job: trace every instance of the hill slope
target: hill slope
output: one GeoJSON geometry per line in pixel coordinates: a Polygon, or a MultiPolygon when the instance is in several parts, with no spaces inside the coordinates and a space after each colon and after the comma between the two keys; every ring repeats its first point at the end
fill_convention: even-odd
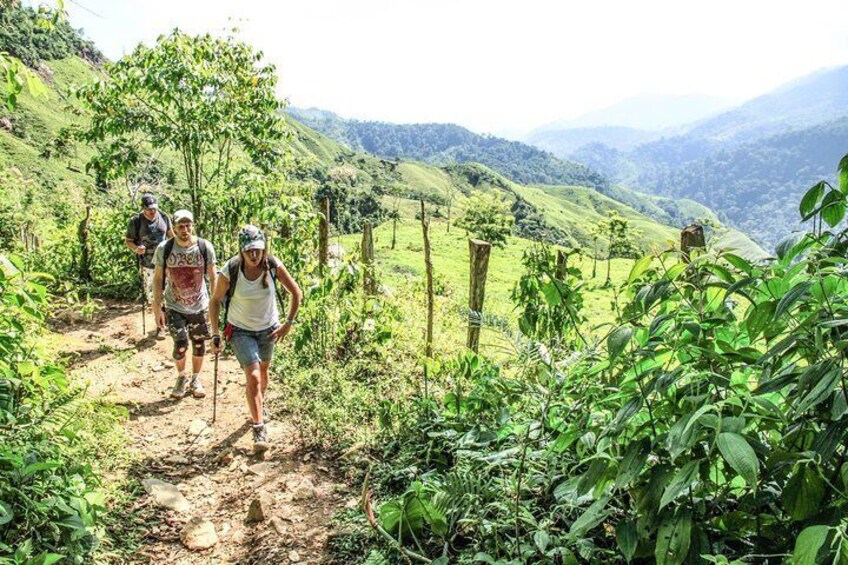
{"type": "Polygon", "coordinates": [[[516,182],[527,183],[564,184],[602,188],[608,185],[607,181],[598,173],[580,164],[561,160],[547,152],[523,143],[477,134],[454,124],[424,124],[402,125],[379,122],[364,122],[343,119],[330,112],[290,108],[288,112],[291,116],[327,136],[347,145],[354,150],[367,152],[389,159],[403,158],[442,164],[472,162],[481,163],[516,182]]]}
{"type": "MultiPolygon", "coordinates": [[[[393,207],[404,209],[408,218],[415,216],[413,202],[421,198],[429,201],[435,210],[443,214],[451,194],[455,195],[454,218],[461,214],[467,197],[475,190],[492,191],[509,202],[516,217],[517,234],[530,239],[541,238],[571,246],[588,248],[592,242],[592,230],[609,211],[616,211],[628,219],[640,232],[638,240],[642,248],[676,239],[676,230],[653,220],[634,208],[588,187],[561,183],[554,185],[525,185],[514,182],[484,166],[475,163],[433,164],[411,160],[387,160],[366,153],[353,151],[290,117],[286,120],[293,134],[289,146],[294,157],[290,175],[293,186],[300,186],[317,197],[328,196],[333,199],[332,221],[339,232],[358,231],[364,218],[377,223],[384,221],[393,207]]],[[[93,203],[106,199],[124,201],[127,193],[93,191],[96,179],[85,171],[85,165],[94,152],[90,147],[74,142],[56,144],[60,131],[80,118],[70,111],[72,100],[67,93],[73,86],[92,80],[98,71],[77,56],[39,64],[49,77],[47,98],[34,99],[26,93],[13,113],[0,114],[4,128],[0,130],[0,166],[19,168],[25,178],[33,178],[42,202],[55,200],[56,190],[93,203]]],[[[179,194],[182,173],[174,160],[166,154],[157,154],[157,165],[142,180],[154,184],[166,200],[179,194]]],[[[634,205],[644,204],[646,197],[628,193],[634,205]]],[[[645,205],[643,209],[654,215],[661,207],[645,205]]]]}

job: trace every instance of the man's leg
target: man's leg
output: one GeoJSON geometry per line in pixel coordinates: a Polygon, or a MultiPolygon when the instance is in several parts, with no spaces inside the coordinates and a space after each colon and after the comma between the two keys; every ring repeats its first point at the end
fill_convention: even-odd
{"type": "Polygon", "coordinates": [[[176,398],[183,398],[186,393],[187,381],[185,373],[186,359],[186,355],[189,344],[185,317],[179,313],[171,310],[166,311],[166,323],[174,341],[173,356],[174,361],[177,372],[177,379],[174,387],[171,393],[171,397],[176,398]]]}
{"type": "Polygon", "coordinates": [[[205,395],[205,391],[200,381],[200,373],[202,369],[203,361],[205,353],[205,340],[209,338],[210,334],[207,321],[208,317],[208,312],[204,311],[199,313],[191,315],[189,322],[190,323],[189,332],[192,342],[192,373],[189,387],[194,398],[203,398],[205,395]]]}

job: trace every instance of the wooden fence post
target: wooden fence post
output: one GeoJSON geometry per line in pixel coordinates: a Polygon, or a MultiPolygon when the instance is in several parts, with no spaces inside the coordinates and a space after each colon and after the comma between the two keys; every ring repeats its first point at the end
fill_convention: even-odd
{"type": "Polygon", "coordinates": [[[329,232],[330,210],[329,197],[324,197],[321,201],[321,215],[319,223],[319,268],[322,275],[328,263],[328,250],[329,232]]]}
{"type": "Polygon", "coordinates": [[[371,295],[376,294],[376,280],[374,270],[374,249],[373,242],[372,227],[370,222],[363,223],[363,230],[361,248],[362,261],[364,265],[364,288],[367,295],[371,295]]]}
{"type": "Polygon", "coordinates": [[[81,248],[81,253],[80,274],[83,281],[91,282],[90,256],[89,239],[89,226],[91,214],[91,207],[87,205],[85,218],[80,223],[78,232],[81,248]]]}
{"type": "Polygon", "coordinates": [[[469,308],[469,321],[467,341],[467,347],[471,349],[476,353],[478,351],[480,330],[482,323],[482,315],[486,281],[491,244],[482,240],[469,239],[470,263],[469,308]]]}
{"type": "Polygon", "coordinates": [[[433,272],[431,256],[431,250],[429,234],[429,223],[426,219],[424,200],[420,200],[422,230],[423,230],[424,247],[427,301],[427,320],[425,344],[425,353],[427,357],[432,357],[433,326],[434,306],[433,276],[433,272]]]}
{"type": "Polygon", "coordinates": [[[685,263],[690,263],[690,256],[689,251],[693,248],[706,248],[703,226],[696,224],[692,224],[681,230],[681,242],[680,246],[682,258],[685,263]]]}

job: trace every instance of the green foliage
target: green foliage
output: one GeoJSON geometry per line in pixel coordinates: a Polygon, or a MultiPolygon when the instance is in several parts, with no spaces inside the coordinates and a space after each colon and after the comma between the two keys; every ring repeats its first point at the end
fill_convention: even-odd
{"type": "Polygon", "coordinates": [[[493,194],[478,192],[473,194],[467,201],[465,212],[461,218],[456,221],[456,226],[460,227],[471,233],[474,237],[488,242],[497,247],[503,247],[512,228],[513,220],[508,204],[493,194]]]}
{"type": "Polygon", "coordinates": [[[81,140],[99,145],[99,151],[89,164],[101,179],[113,179],[125,177],[142,164],[142,145],[149,144],[154,150],[173,149],[181,156],[189,196],[196,219],[202,225],[206,192],[217,183],[228,187],[238,154],[243,153],[248,160],[242,166],[267,172],[274,168],[281,158],[280,143],[285,137],[279,114],[280,104],[275,95],[276,75],[272,65],[260,66],[262,54],[254,52],[251,47],[232,38],[214,38],[210,35],[190,36],[176,30],[167,36],[160,36],[154,47],[139,45],[131,55],[106,66],[107,76],[91,85],[80,88],[77,95],[90,113],[90,124],[78,133],[81,140]]]}
{"type": "Polygon", "coordinates": [[[512,299],[521,313],[518,322],[519,328],[524,335],[552,347],[560,349],[570,348],[576,340],[581,326],[585,321],[582,312],[583,302],[582,275],[579,269],[567,266],[568,255],[563,254],[564,261],[563,265],[557,265],[557,258],[547,246],[537,245],[527,249],[524,254],[523,261],[526,271],[516,284],[512,292],[512,299]]]}
{"type": "Polygon", "coordinates": [[[827,202],[839,202],[841,191],[814,188],[802,207],[821,228],[785,242],[773,264],[754,264],[729,253],[699,254],[689,263],[679,262],[675,251],[659,251],[635,263],[629,279],[619,290],[618,323],[606,332],[606,350],[600,337],[563,352],[519,340],[515,374],[508,375],[474,358],[448,367],[457,388],[436,401],[423,400],[419,416],[397,436],[398,451],[380,472],[382,493],[394,501],[397,484],[389,479],[402,469],[415,469],[411,480],[420,480],[449,525],[446,533],[422,532],[415,543],[428,554],[459,562],[472,556],[482,561],[557,563],[579,557],[593,564],[645,560],[671,564],[791,555],[794,563],[841,563],[848,544],[845,487],[848,434],[848,393],[844,361],[848,290],[844,276],[845,232],[832,227],[841,225],[845,209],[827,202]],[[460,474],[486,485],[473,496],[442,509],[436,502],[446,496],[447,477],[460,474]]]}
{"type": "Polygon", "coordinates": [[[45,7],[37,11],[18,2],[5,2],[0,13],[0,50],[8,53],[30,67],[35,67],[40,61],[66,58],[74,54],[93,63],[101,63],[103,56],[90,40],[84,39],[78,31],[73,29],[60,10],[50,10],[45,7]]]}
{"type": "Polygon", "coordinates": [[[40,358],[32,341],[26,338],[40,332],[48,294],[38,277],[19,270],[23,265],[17,258],[0,256],[0,408],[0,563],[53,563],[66,557],[69,562],[80,562],[96,548],[105,531],[101,522],[105,509],[104,495],[91,465],[96,444],[88,434],[99,426],[105,415],[92,412],[81,391],[71,387],[61,367],[46,363],[40,358]]]}

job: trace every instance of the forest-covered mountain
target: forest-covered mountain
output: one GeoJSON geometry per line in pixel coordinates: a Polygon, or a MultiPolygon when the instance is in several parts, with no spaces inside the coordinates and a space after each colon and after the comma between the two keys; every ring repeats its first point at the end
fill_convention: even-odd
{"type": "Polygon", "coordinates": [[[413,124],[407,125],[342,119],[333,113],[319,110],[288,108],[289,114],[303,123],[329,137],[359,151],[365,151],[388,159],[405,158],[440,164],[474,162],[482,164],[502,174],[511,180],[525,184],[557,184],[589,187],[603,189],[609,186],[608,181],[598,172],[578,163],[558,158],[548,152],[523,143],[486,135],[480,135],[453,124],[413,124]]]}
{"type": "MultiPolygon", "coordinates": [[[[561,153],[601,172],[612,180],[644,192],[675,198],[690,198],[722,213],[729,222],[750,234],[761,244],[772,247],[789,231],[797,226],[794,204],[808,187],[822,178],[833,179],[838,159],[848,150],[848,130],[843,116],[848,116],[848,65],[818,72],[790,83],[731,110],[686,127],[682,133],[653,140],[627,149],[619,141],[609,142],[587,135],[584,146],[561,153]]],[[[579,143],[573,130],[562,137],[563,148],[572,148],[579,143]]],[[[539,147],[553,148],[559,142],[557,136],[550,134],[539,147]]]]}

